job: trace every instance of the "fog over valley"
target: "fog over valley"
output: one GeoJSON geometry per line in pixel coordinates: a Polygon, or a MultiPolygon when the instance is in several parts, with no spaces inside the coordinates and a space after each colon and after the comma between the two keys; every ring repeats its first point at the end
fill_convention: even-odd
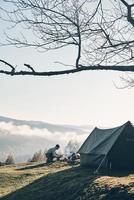
{"type": "Polygon", "coordinates": [[[61,151],[64,151],[63,150],[69,141],[76,141],[81,145],[82,143],[87,137],[91,131],[94,127],[89,125],[90,126],[83,126],[61,125],[56,125],[38,121],[34,121],[18,120],[4,117],[0,117],[0,161],[4,161],[7,155],[12,154],[14,155],[16,163],[17,162],[24,162],[28,160],[35,152],[40,150],[41,149],[43,151],[56,144],[59,143],[61,147],[61,151]]]}

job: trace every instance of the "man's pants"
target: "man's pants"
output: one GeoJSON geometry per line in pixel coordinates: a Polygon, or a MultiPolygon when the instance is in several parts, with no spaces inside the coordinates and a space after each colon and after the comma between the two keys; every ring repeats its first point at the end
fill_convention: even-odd
{"type": "Polygon", "coordinates": [[[47,163],[49,163],[53,162],[53,157],[52,153],[46,153],[47,161],[47,163]]]}

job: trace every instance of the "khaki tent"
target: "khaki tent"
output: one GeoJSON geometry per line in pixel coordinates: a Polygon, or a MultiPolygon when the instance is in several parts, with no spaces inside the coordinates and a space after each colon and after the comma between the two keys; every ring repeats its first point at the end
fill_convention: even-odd
{"type": "Polygon", "coordinates": [[[92,132],[88,137],[81,147],[78,152],[80,153],[80,158],[81,166],[88,166],[93,167],[99,170],[100,168],[109,167],[109,165],[113,169],[122,169],[120,168],[129,169],[134,169],[134,126],[128,120],[128,122],[119,127],[108,129],[103,129],[95,128],[92,132]]]}

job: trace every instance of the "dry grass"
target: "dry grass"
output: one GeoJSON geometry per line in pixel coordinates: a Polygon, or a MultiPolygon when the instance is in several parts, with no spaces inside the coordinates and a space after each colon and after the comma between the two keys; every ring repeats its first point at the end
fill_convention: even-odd
{"type": "Polygon", "coordinates": [[[61,163],[57,162],[49,166],[44,166],[43,164],[36,166],[28,166],[24,164],[22,167],[18,166],[0,167],[0,195],[2,200],[54,200],[100,200],[134,200],[134,174],[121,174],[117,173],[110,176],[99,176],[93,175],[92,170],[80,168],[79,166],[71,166],[66,163],[61,163]]]}
{"type": "Polygon", "coordinates": [[[43,176],[48,174],[50,173],[54,173],[71,167],[66,164],[60,164],[56,163],[51,166],[47,166],[30,169],[25,169],[30,167],[30,165],[24,164],[13,166],[6,166],[0,167],[0,197],[4,196],[21,188],[29,184],[43,176]],[[17,169],[22,169],[20,168],[24,168],[24,170],[19,170],[17,169]]]}

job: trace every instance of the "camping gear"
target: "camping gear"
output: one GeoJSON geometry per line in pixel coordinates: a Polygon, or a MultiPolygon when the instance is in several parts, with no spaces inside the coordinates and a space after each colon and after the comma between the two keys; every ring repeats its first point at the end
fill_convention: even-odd
{"type": "Polygon", "coordinates": [[[87,166],[95,168],[96,172],[103,168],[120,169],[129,169],[134,170],[134,127],[129,120],[128,122],[127,122],[121,126],[114,128],[109,129],[105,129],[95,128],[88,137],[79,150],[78,153],[80,153],[80,160],[81,166],[87,166]]]}

